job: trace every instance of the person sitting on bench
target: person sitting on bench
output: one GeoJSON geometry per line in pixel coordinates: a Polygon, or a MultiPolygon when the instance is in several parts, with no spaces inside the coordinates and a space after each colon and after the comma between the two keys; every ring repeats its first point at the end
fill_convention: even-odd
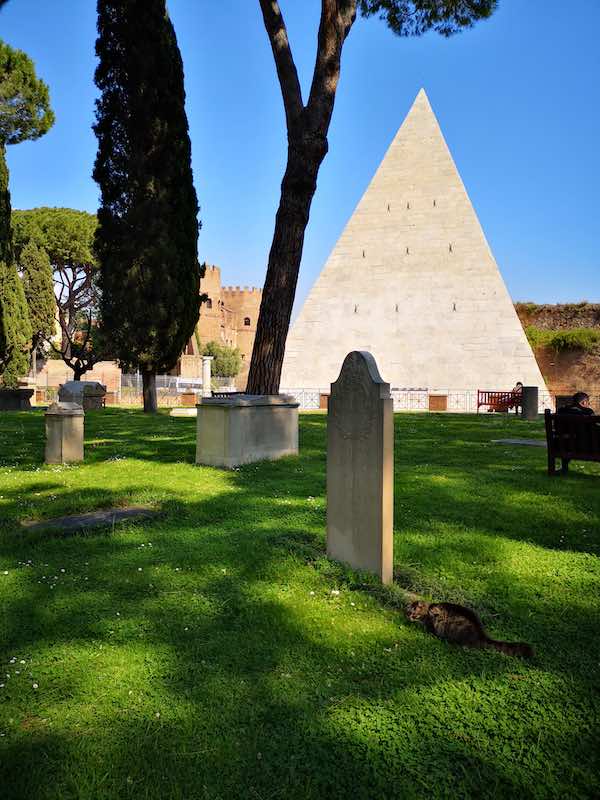
{"type": "Polygon", "coordinates": [[[586,415],[594,415],[594,411],[590,406],[589,394],[582,392],[576,392],[573,396],[571,404],[558,409],[556,413],[563,414],[586,415]]]}

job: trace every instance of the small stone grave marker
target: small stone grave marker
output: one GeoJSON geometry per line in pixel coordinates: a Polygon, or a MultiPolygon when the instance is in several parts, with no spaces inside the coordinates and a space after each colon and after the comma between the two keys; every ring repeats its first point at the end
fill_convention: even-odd
{"type": "Polygon", "coordinates": [[[84,461],[84,411],[81,405],[71,402],[55,402],[45,411],[46,434],[45,459],[46,464],[58,464],[84,461]]]}
{"type": "Polygon", "coordinates": [[[393,405],[389,384],[382,380],[373,356],[369,352],[353,351],[345,358],[338,380],[331,385],[327,426],[327,554],[333,559],[344,562],[355,568],[377,574],[384,583],[391,583],[393,578],[393,405]]]}

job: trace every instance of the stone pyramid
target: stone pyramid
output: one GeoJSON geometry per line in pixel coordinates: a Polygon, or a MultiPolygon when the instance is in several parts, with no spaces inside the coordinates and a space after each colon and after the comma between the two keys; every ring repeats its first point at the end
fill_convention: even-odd
{"type": "Polygon", "coordinates": [[[288,337],[281,384],[284,389],[307,388],[327,389],[336,380],[345,356],[353,350],[366,350],[374,355],[382,376],[393,388],[425,388],[431,391],[511,389],[518,380],[545,390],[545,384],[484,234],[425,93],[421,90],[301,309],[288,337]]]}

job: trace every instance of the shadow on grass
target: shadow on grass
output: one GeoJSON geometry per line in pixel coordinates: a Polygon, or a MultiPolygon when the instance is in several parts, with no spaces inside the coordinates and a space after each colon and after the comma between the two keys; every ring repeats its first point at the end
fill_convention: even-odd
{"type": "MultiPolygon", "coordinates": [[[[437,707],[438,685],[479,681],[480,689],[510,686],[514,672],[528,678],[524,667],[496,654],[463,653],[407,628],[401,617],[390,630],[362,631],[362,622],[352,623],[348,632],[357,637],[355,645],[340,632],[327,641],[284,597],[270,597],[263,587],[289,580],[296,569],[306,569],[293,558],[284,560],[271,540],[287,535],[293,541],[299,530],[252,530],[252,516],[243,514],[236,520],[236,530],[199,531],[192,547],[186,538],[167,529],[168,538],[157,544],[161,523],[145,527],[145,536],[153,539],[152,565],[170,569],[167,574],[137,575],[131,561],[140,546],[123,537],[75,542],[61,557],[66,564],[76,543],[84,547],[93,583],[88,588],[78,581],[62,583],[49,602],[47,587],[31,583],[23,596],[8,603],[7,653],[34,653],[64,661],[64,647],[93,646],[95,654],[125,649],[133,667],[122,672],[124,684],[138,694],[137,661],[152,662],[151,682],[158,684],[148,704],[117,696],[107,705],[84,669],[52,675],[49,695],[81,705],[98,703],[91,720],[86,714],[80,725],[59,724],[61,714],[69,715],[68,705],[52,715],[60,731],[50,731],[35,709],[26,718],[25,728],[12,735],[3,758],[4,785],[15,788],[15,796],[52,797],[58,786],[67,797],[119,797],[123,791],[148,797],[263,797],[413,797],[415,785],[429,786],[428,796],[445,795],[452,789],[468,796],[509,796],[526,788],[507,760],[483,754],[472,741],[440,734],[463,717],[460,700],[437,707]],[[175,564],[185,564],[188,591],[173,592],[175,564]],[[140,629],[142,653],[135,653],[140,629]],[[218,568],[206,572],[206,564],[227,566],[218,568]]],[[[541,725],[530,718],[521,724],[524,739],[533,743],[541,725]]],[[[109,664],[89,661],[99,680],[108,679],[109,664]]],[[[330,606],[325,616],[339,614],[336,604],[326,595],[314,603],[330,606]]],[[[54,562],[59,548],[45,555],[54,562]]]]}
{"type": "MultiPolygon", "coordinates": [[[[425,471],[411,482],[408,468],[397,469],[396,520],[409,518],[412,537],[398,546],[402,557],[435,573],[482,564],[477,607],[490,615],[486,622],[494,635],[531,639],[539,654],[533,666],[498,654],[451,648],[409,625],[353,573],[324,559],[324,421],[311,419],[302,431],[301,458],[253,465],[228,474],[228,489],[199,500],[184,499],[176,490],[162,502],[163,519],[138,526],[124,525],[115,535],[29,541],[13,532],[0,538],[0,557],[35,561],[19,573],[19,590],[2,605],[2,656],[22,654],[36,663],[55,662],[42,695],[29,699],[11,687],[9,697],[21,720],[0,743],[2,786],[9,787],[6,797],[289,798],[554,797],[594,797],[598,791],[596,736],[590,724],[600,623],[589,596],[555,596],[538,576],[517,578],[506,558],[503,542],[524,536],[510,499],[523,488],[515,474],[494,469],[489,451],[475,452],[475,473],[468,482],[464,468],[464,437],[481,433],[451,423],[463,437],[462,467],[456,443],[437,444],[437,429],[406,421],[426,437],[407,442],[400,421],[398,459],[421,469],[419,453],[427,452],[446,477],[467,482],[454,493],[425,471]],[[439,526],[461,522],[465,533],[460,539],[439,535],[439,526]],[[40,582],[38,562],[50,564],[55,587],[40,582]],[[486,492],[485,469],[500,497],[492,506],[486,492]],[[331,586],[341,589],[340,599],[330,594],[331,586]],[[573,695],[565,702],[565,685],[573,695]]],[[[531,540],[548,547],[561,529],[545,508],[557,483],[541,484],[525,487],[539,497],[539,506],[527,506],[531,540]]],[[[66,492],[48,481],[45,491],[61,491],[62,506],[115,505],[119,495],[137,496],[135,483],[118,492],[90,486],[66,492]]],[[[115,439],[106,452],[119,451],[123,439],[115,439]]],[[[579,502],[598,503],[581,493],[579,502]]],[[[526,467],[539,469],[533,455],[526,467]]]]}

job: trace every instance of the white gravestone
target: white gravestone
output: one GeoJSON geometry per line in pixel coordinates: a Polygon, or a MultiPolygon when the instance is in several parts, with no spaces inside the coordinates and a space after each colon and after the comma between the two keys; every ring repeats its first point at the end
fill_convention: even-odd
{"type": "Polygon", "coordinates": [[[393,408],[389,384],[382,380],[373,356],[369,352],[353,351],[345,358],[338,380],[331,385],[327,426],[327,553],[330,558],[343,562],[357,569],[377,574],[383,583],[391,583],[393,579],[393,408]]]}

